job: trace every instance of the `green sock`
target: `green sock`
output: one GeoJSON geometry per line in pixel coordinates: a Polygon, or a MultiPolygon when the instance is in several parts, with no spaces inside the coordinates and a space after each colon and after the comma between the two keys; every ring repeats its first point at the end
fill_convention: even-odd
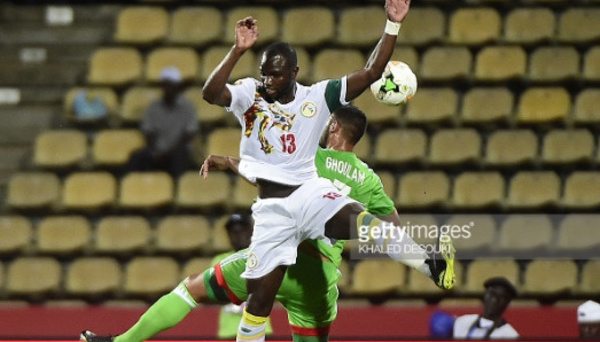
{"type": "Polygon", "coordinates": [[[150,307],[140,318],[137,323],[123,334],[115,337],[115,342],[141,342],[149,339],[162,331],[172,327],[181,322],[192,309],[198,305],[189,294],[184,284],[180,283],[172,292],[163,296],[150,307]]]}
{"type": "Polygon", "coordinates": [[[293,340],[293,342],[325,342],[329,341],[329,335],[315,336],[307,336],[295,334],[292,334],[293,340]]]}

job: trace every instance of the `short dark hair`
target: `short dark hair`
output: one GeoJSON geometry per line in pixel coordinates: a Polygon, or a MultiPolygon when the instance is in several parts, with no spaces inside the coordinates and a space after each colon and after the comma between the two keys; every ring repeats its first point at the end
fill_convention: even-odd
{"type": "Polygon", "coordinates": [[[227,221],[225,225],[225,228],[229,231],[234,225],[238,224],[250,228],[252,227],[250,215],[245,213],[235,213],[237,214],[232,214],[227,221]]]}
{"type": "Polygon", "coordinates": [[[484,288],[488,289],[486,288],[493,286],[500,286],[505,288],[511,297],[512,298],[516,298],[518,294],[517,290],[513,284],[507,279],[504,277],[493,277],[491,278],[490,278],[484,282],[484,288]]]}
{"type": "Polygon", "coordinates": [[[296,51],[290,44],[283,42],[276,42],[269,45],[264,49],[263,54],[268,58],[279,55],[283,56],[288,63],[288,65],[291,69],[297,66],[297,55],[296,51]]]}
{"type": "Polygon", "coordinates": [[[354,145],[358,143],[366,131],[367,127],[367,118],[365,113],[357,107],[350,105],[337,108],[332,114],[337,122],[342,126],[342,135],[346,140],[354,145]]]}

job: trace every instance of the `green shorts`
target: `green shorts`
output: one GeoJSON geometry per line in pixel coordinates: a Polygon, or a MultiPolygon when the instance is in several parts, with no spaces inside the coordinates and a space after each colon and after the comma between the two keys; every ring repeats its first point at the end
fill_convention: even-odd
{"type": "MultiPolygon", "coordinates": [[[[294,334],[314,336],[327,334],[329,327],[336,317],[337,313],[337,301],[339,293],[337,287],[337,283],[341,275],[334,263],[319,258],[299,251],[297,257],[296,263],[288,268],[285,276],[276,298],[287,310],[289,323],[294,334]]],[[[239,276],[245,271],[248,251],[242,250],[224,259],[213,267],[204,272],[205,285],[210,297],[216,302],[231,302],[239,304],[247,300],[246,280],[239,276]]]]}

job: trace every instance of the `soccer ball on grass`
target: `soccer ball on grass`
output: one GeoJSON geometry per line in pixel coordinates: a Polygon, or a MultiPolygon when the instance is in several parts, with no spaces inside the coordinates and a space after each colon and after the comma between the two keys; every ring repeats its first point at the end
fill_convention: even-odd
{"type": "Polygon", "coordinates": [[[384,70],[380,79],[379,79],[370,85],[371,91],[378,101],[387,105],[399,105],[407,103],[414,95],[417,90],[417,80],[416,76],[407,64],[399,61],[389,61],[384,70]]]}

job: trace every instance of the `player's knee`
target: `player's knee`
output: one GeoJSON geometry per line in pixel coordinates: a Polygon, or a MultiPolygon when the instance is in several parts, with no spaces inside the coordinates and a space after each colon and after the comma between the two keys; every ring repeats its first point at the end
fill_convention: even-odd
{"type": "Polygon", "coordinates": [[[192,298],[198,303],[207,303],[211,301],[206,290],[202,274],[197,273],[187,276],[183,282],[192,298]]]}
{"type": "Polygon", "coordinates": [[[356,217],[365,210],[361,204],[357,203],[349,203],[343,207],[331,218],[325,223],[325,235],[330,238],[347,240],[351,238],[351,227],[354,227],[356,223],[356,217]]]}

